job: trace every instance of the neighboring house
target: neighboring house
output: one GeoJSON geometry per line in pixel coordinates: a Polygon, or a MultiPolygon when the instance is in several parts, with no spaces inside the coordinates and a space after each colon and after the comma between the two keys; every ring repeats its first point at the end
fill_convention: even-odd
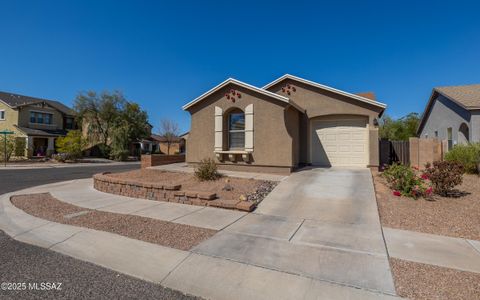
{"type": "Polygon", "coordinates": [[[174,138],[172,142],[170,144],[170,149],[168,152],[168,146],[167,139],[164,137],[159,135],[153,134],[152,133],[151,137],[154,142],[152,153],[171,154],[173,154],[184,153],[185,149],[185,140],[186,139],[181,136],[174,138]]]}
{"type": "Polygon", "coordinates": [[[300,166],[309,164],[323,166],[355,166],[359,167],[378,166],[379,162],[378,145],[378,119],[384,112],[386,105],[366,97],[349,93],[291,75],[285,75],[261,88],[233,79],[228,79],[182,107],[191,114],[191,127],[187,142],[186,161],[190,164],[197,164],[202,158],[216,158],[220,169],[226,169],[281,173],[288,173],[300,166]]]}
{"type": "Polygon", "coordinates": [[[417,134],[423,138],[435,138],[448,141],[448,148],[451,149],[455,144],[471,142],[480,142],[480,84],[443,87],[434,88],[421,119],[417,134]]]}
{"type": "Polygon", "coordinates": [[[55,152],[55,139],[61,136],[66,136],[67,130],[75,128],[74,112],[69,108],[63,104],[57,101],[42,99],[5,92],[0,92],[0,130],[6,129],[14,131],[17,138],[25,138],[27,147],[25,155],[31,157],[36,157],[49,156],[55,152]]]}

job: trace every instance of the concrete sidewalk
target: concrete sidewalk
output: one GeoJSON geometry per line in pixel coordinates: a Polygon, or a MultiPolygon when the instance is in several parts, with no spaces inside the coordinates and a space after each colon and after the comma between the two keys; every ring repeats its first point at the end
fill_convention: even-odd
{"type": "MultiPolygon", "coordinates": [[[[245,263],[237,262],[217,257],[173,249],[123,237],[115,234],[51,222],[34,217],[13,206],[9,199],[12,194],[22,194],[34,192],[51,191],[64,192],[79,182],[76,180],[65,183],[56,184],[30,189],[0,196],[0,228],[17,240],[40,246],[130,275],[190,294],[212,299],[385,299],[394,297],[386,294],[347,286],[316,279],[309,276],[295,274],[245,263]]],[[[92,200],[78,200],[77,204],[92,201],[110,201],[105,196],[92,200]]],[[[131,209],[127,204],[129,199],[121,199],[117,205],[122,205],[126,211],[131,209]]]]}
{"type": "Polygon", "coordinates": [[[471,240],[430,234],[403,230],[388,228],[383,228],[384,234],[390,256],[396,258],[416,262],[450,268],[464,271],[480,273],[480,241],[471,240]]]}

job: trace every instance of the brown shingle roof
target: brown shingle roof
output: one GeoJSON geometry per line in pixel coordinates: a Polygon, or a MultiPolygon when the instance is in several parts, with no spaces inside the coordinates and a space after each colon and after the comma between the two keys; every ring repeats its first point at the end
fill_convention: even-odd
{"type": "Polygon", "coordinates": [[[480,108],[480,84],[473,84],[471,85],[456,86],[438,87],[434,88],[435,91],[441,94],[463,106],[468,109],[476,109],[480,108]]]}
{"type": "Polygon", "coordinates": [[[75,115],[74,111],[62,103],[57,101],[27,96],[6,92],[0,92],[0,100],[4,102],[11,107],[17,107],[37,103],[44,102],[57,109],[63,113],[69,115],[75,115]]]}

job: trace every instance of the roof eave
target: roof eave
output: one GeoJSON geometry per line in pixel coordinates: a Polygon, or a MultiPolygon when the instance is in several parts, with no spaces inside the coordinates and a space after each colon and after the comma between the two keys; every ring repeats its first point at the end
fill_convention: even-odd
{"type": "Polygon", "coordinates": [[[210,95],[227,85],[231,83],[238,85],[245,88],[265,95],[276,99],[286,103],[290,103],[291,102],[289,98],[282,96],[260,88],[254,86],[241,81],[237,80],[233,78],[228,78],[228,79],[191,101],[183,106],[182,107],[183,110],[187,110],[194,105],[198,103],[210,95]]]}
{"type": "Polygon", "coordinates": [[[313,86],[329,91],[345,96],[361,101],[366,103],[386,109],[387,105],[383,103],[376,101],[357,95],[347,92],[340,90],[324,85],[305,79],[289,74],[285,74],[279,78],[269,83],[262,88],[267,89],[286,79],[294,80],[313,86]]]}

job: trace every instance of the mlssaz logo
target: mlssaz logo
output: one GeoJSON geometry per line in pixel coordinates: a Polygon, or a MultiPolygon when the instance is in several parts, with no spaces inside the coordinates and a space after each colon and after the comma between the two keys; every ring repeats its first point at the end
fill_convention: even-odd
{"type": "Polygon", "coordinates": [[[29,283],[29,290],[40,290],[45,291],[58,290],[62,290],[62,283],[48,282],[42,282],[40,283],[29,283]]]}

